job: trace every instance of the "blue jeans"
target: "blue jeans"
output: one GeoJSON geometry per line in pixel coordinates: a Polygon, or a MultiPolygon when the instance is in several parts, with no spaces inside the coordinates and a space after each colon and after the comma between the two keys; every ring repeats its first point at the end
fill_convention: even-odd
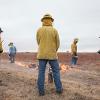
{"type": "Polygon", "coordinates": [[[11,63],[14,63],[15,61],[15,54],[11,53],[9,55],[9,59],[11,63]]]}
{"type": "Polygon", "coordinates": [[[47,62],[49,62],[49,63],[51,67],[53,72],[53,76],[56,88],[56,91],[62,91],[62,84],[60,78],[60,74],[59,65],[57,60],[50,60],[42,59],[40,60],[39,61],[39,68],[38,81],[37,83],[39,92],[42,93],[40,92],[44,93],[44,89],[45,75],[45,71],[47,62]]]}
{"type": "Polygon", "coordinates": [[[74,65],[78,64],[77,63],[78,58],[77,58],[73,56],[72,57],[71,64],[74,65]]]}

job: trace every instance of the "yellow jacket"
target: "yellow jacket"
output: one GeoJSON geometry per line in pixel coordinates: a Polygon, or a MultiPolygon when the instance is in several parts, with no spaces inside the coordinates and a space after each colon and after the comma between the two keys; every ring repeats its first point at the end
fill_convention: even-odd
{"type": "Polygon", "coordinates": [[[36,37],[37,38],[37,42],[39,47],[38,50],[37,59],[46,59],[53,60],[58,58],[57,55],[57,51],[59,47],[60,44],[59,37],[57,30],[51,26],[42,26],[42,27],[38,29],[36,37]]]}
{"type": "Polygon", "coordinates": [[[72,45],[71,43],[71,52],[72,56],[77,56],[77,46],[74,42],[72,45]]]}

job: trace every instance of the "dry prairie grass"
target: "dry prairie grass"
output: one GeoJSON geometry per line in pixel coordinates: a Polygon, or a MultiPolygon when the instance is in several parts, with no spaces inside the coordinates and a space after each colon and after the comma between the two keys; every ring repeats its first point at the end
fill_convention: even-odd
{"type": "Polygon", "coordinates": [[[45,96],[42,97],[38,96],[37,85],[36,86],[37,80],[37,76],[38,70],[36,69],[21,67],[15,64],[10,64],[10,63],[6,61],[2,61],[2,63],[0,63],[0,100],[100,100],[100,64],[100,60],[98,60],[91,62],[91,63],[87,61],[87,63],[79,65],[79,66],[77,69],[75,68],[66,72],[61,72],[61,77],[63,85],[64,91],[62,95],[60,95],[56,94],[55,89],[55,88],[54,84],[51,84],[47,82],[47,74],[46,76],[46,80],[45,84],[46,92],[45,96]]]}

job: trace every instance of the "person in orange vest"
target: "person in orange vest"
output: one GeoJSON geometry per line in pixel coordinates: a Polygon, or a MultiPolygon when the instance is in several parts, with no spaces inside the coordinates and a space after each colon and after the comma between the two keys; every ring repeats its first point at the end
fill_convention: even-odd
{"type": "Polygon", "coordinates": [[[71,67],[75,67],[75,66],[77,63],[78,57],[77,52],[77,48],[78,38],[75,38],[72,44],[71,45],[71,54],[72,58],[71,61],[71,67]]]}
{"type": "Polygon", "coordinates": [[[37,58],[39,61],[39,68],[38,79],[37,86],[38,84],[39,95],[41,96],[45,95],[44,83],[45,79],[45,74],[46,64],[49,63],[52,69],[53,75],[54,80],[56,88],[56,93],[57,93],[61,94],[63,90],[62,88],[62,84],[60,78],[60,70],[58,61],[57,52],[60,44],[59,35],[57,31],[53,26],[52,24],[54,20],[50,14],[45,14],[41,20],[42,22],[42,27],[39,28],[36,35],[38,47],[39,48],[38,51],[37,58]]]}

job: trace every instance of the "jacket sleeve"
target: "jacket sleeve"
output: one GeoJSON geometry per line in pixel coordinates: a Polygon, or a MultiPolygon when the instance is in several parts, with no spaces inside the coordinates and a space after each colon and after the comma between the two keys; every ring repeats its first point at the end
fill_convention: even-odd
{"type": "Polygon", "coordinates": [[[40,29],[38,29],[36,36],[37,43],[39,46],[40,40],[40,38],[39,33],[40,29]]]}
{"type": "Polygon", "coordinates": [[[56,51],[57,51],[60,45],[60,41],[58,32],[56,31],[58,30],[55,30],[56,36],[56,51]]]}
{"type": "Polygon", "coordinates": [[[2,42],[0,40],[0,49],[2,49],[2,42]]]}
{"type": "Polygon", "coordinates": [[[15,48],[15,54],[17,51],[16,46],[15,48]]]}
{"type": "Polygon", "coordinates": [[[0,50],[3,50],[2,46],[2,42],[0,37],[0,50]]]}

